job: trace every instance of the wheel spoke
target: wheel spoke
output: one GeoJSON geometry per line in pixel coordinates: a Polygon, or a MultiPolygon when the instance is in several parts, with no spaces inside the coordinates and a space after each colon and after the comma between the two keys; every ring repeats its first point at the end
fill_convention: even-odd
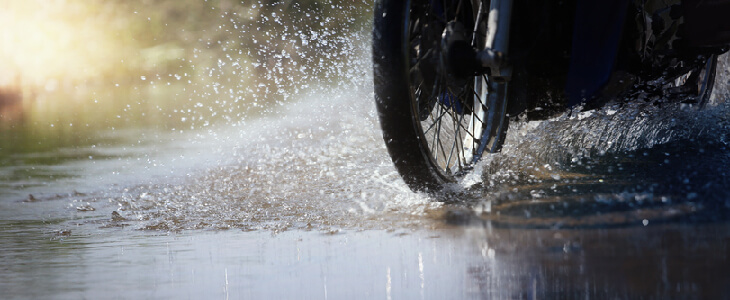
{"type": "Polygon", "coordinates": [[[420,123],[419,128],[424,147],[430,157],[431,161],[444,176],[451,176],[460,173],[472,162],[483,141],[482,134],[486,126],[489,100],[484,96],[488,88],[486,74],[470,78],[455,78],[443,69],[440,44],[443,29],[448,21],[462,22],[468,29],[463,33],[470,35],[473,47],[481,43],[486,35],[482,7],[475,13],[472,1],[456,0],[436,0],[424,3],[420,6],[414,6],[411,11],[413,18],[408,27],[410,35],[407,40],[411,57],[410,68],[411,91],[415,109],[413,118],[420,123]],[[469,19],[476,16],[477,20],[469,19]]]}
{"type": "MultiPolygon", "coordinates": [[[[424,127],[423,133],[430,142],[430,151],[432,156],[447,174],[451,174],[462,170],[467,163],[465,140],[468,136],[471,140],[471,149],[475,149],[473,142],[479,140],[464,122],[466,115],[466,102],[475,96],[484,108],[484,102],[475,90],[473,86],[469,85],[459,89],[468,89],[456,94],[454,89],[459,87],[447,85],[443,74],[438,74],[430,95],[423,97],[424,81],[417,82],[419,115],[423,114],[424,110],[433,109],[424,127]],[[463,107],[457,114],[458,106],[463,107]],[[447,115],[451,120],[446,120],[447,115]]],[[[476,120],[478,126],[482,126],[483,122],[481,116],[474,114],[473,109],[468,115],[476,120]]]]}
{"type": "Polygon", "coordinates": [[[465,37],[464,44],[470,45],[476,53],[484,46],[488,3],[474,0],[412,0],[409,8],[397,0],[383,0],[388,5],[376,6],[373,41],[375,74],[381,77],[375,79],[376,104],[386,140],[386,144],[398,171],[409,186],[416,191],[436,191],[444,183],[453,181],[464,175],[479,158],[487,145],[489,149],[494,149],[492,142],[498,137],[504,115],[504,98],[504,89],[498,89],[494,97],[484,95],[494,87],[487,85],[486,75],[466,76],[449,70],[462,66],[445,56],[449,50],[441,47],[456,45],[465,37]],[[397,16],[385,18],[386,8],[388,13],[394,12],[397,16]],[[399,44],[395,47],[392,42],[397,40],[399,44]],[[394,138],[404,138],[395,142],[394,138]]]}
{"type": "MultiPolygon", "coordinates": [[[[432,109],[433,105],[430,105],[431,101],[436,101],[434,102],[438,103],[437,95],[437,90],[439,86],[440,82],[439,79],[441,78],[437,78],[437,80],[434,84],[432,91],[429,98],[422,109],[419,109],[418,113],[419,116],[425,112],[425,109],[432,109]]],[[[419,108],[420,108],[420,102],[419,104],[419,108]]]]}
{"type": "MultiPolygon", "coordinates": [[[[483,1],[479,1],[479,6],[477,12],[477,18],[474,24],[474,27],[472,31],[472,39],[471,44],[474,48],[478,46],[476,43],[479,30],[479,26],[483,17],[483,5],[484,5],[483,1]]],[[[486,37],[486,33],[484,36],[486,37]]]]}
{"type": "MultiPolygon", "coordinates": [[[[443,122],[439,121],[436,130],[436,135],[434,141],[435,145],[431,148],[433,148],[435,152],[433,155],[436,160],[438,160],[438,152],[439,148],[440,148],[443,155],[445,155],[445,152],[442,145],[441,140],[441,133],[442,123],[443,122]]],[[[445,111],[442,106],[439,106],[439,109],[445,111]]]]}
{"type": "MultiPolygon", "coordinates": [[[[434,119],[432,124],[425,130],[424,129],[424,134],[429,132],[430,130],[434,128],[434,126],[438,123],[440,123],[441,119],[446,115],[447,111],[443,109],[442,110],[443,112],[439,114],[439,116],[434,119]]],[[[442,107],[439,103],[440,108],[442,108],[442,107]]],[[[431,116],[432,118],[434,117],[432,116],[431,116]]]]}
{"type": "MultiPolygon", "coordinates": [[[[442,113],[438,114],[437,113],[438,117],[434,119],[432,113],[430,116],[433,122],[424,132],[424,134],[431,130],[434,126],[435,125],[440,122],[443,117],[446,113],[448,111],[444,109],[442,113]]],[[[441,82],[437,81],[437,84],[434,85],[430,99],[429,98],[428,103],[431,103],[431,101],[435,101],[434,105],[435,104],[439,104],[437,105],[441,106],[443,105],[438,101],[438,97],[433,95],[438,95],[438,88],[440,83],[441,82]]],[[[429,108],[431,104],[429,104],[423,109],[429,108]]],[[[419,111],[419,117],[423,112],[424,111],[419,111]]]]}
{"type": "MultiPolygon", "coordinates": [[[[452,100],[451,105],[452,105],[451,110],[451,116],[452,124],[454,131],[454,140],[450,151],[449,156],[446,162],[446,168],[450,168],[452,158],[455,150],[460,153],[464,149],[456,149],[459,144],[459,139],[461,138],[460,129],[462,126],[461,122],[463,119],[464,114],[462,113],[460,117],[456,116],[453,108],[455,104],[454,100],[452,100]]],[[[455,95],[454,91],[447,87],[447,92],[451,95],[455,95]]],[[[459,154],[457,152],[457,158],[460,162],[459,154]]]]}
{"type": "Polygon", "coordinates": [[[462,6],[463,2],[463,0],[459,0],[454,16],[454,19],[451,21],[457,21],[457,17],[458,18],[461,11],[462,6]]]}

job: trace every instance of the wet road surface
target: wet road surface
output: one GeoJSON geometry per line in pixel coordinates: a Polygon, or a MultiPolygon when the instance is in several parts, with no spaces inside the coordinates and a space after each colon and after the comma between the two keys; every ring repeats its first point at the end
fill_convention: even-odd
{"type": "MultiPolygon", "coordinates": [[[[439,195],[416,194],[407,189],[395,171],[385,150],[372,102],[372,79],[366,76],[342,87],[315,89],[271,113],[222,126],[172,131],[152,127],[101,131],[82,141],[73,140],[45,149],[4,154],[0,168],[0,289],[6,299],[39,298],[69,299],[90,298],[363,299],[540,299],[563,298],[721,299],[730,295],[729,256],[730,160],[730,105],[722,101],[704,112],[678,106],[628,105],[534,122],[519,121],[511,126],[503,152],[483,159],[472,174],[439,195]]],[[[716,98],[727,98],[727,88],[720,84],[716,98]]],[[[13,143],[19,137],[6,135],[2,142],[13,143]]]]}
{"type": "Polygon", "coordinates": [[[43,185],[41,189],[8,184],[2,202],[0,287],[7,298],[182,298],[217,297],[251,299],[272,298],[503,299],[526,298],[723,298],[730,292],[728,198],[727,108],[722,105],[702,113],[684,109],[664,110],[609,109],[581,116],[518,124],[511,131],[504,152],[484,160],[475,174],[438,197],[411,193],[395,173],[383,145],[366,85],[362,90],[316,99],[304,99],[280,114],[246,122],[242,127],[187,135],[156,133],[166,143],[134,146],[115,159],[81,160],[55,166],[75,175],[43,185]],[[642,131],[631,127],[643,123],[642,131]]]}

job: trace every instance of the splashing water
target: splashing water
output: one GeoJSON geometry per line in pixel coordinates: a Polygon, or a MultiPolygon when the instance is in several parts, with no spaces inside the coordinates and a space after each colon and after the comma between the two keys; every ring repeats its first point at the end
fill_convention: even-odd
{"type": "MultiPolygon", "coordinates": [[[[95,212],[100,220],[108,220],[112,210],[122,216],[108,225],[161,230],[210,229],[268,229],[307,228],[327,230],[345,227],[357,228],[434,225],[427,216],[443,214],[441,198],[411,193],[399,179],[384,148],[373,106],[369,23],[355,22],[354,15],[371,13],[361,3],[345,8],[334,4],[329,10],[342,10],[342,15],[320,16],[322,7],[255,3],[242,9],[220,7],[217,34],[199,40],[200,46],[187,61],[195,72],[143,75],[138,78],[153,87],[188,79],[181,106],[162,114],[178,120],[172,125],[177,146],[162,151],[137,169],[127,165],[126,171],[134,180],[121,181],[104,191],[68,196],[71,208],[84,213],[95,212]],[[317,22],[301,22],[284,16],[295,13],[307,14],[317,22]],[[274,30],[258,30],[267,24],[275,24],[274,30]],[[343,28],[332,25],[343,20],[349,21],[343,28]]],[[[661,107],[633,104],[562,116],[539,122],[518,121],[512,124],[502,153],[488,156],[461,183],[452,187],[445,199],[461,208],[464,204],[480,215],[503,211],[501,204],[527,219],[556,214],[557,208],[586,200],[590,203],[651,202],[707,196],[693,184],[664,190],[636,174],[638,157],[649,157],[655,166],[670,165],[683,150],[671,149],[676,144],[690,144],[696,152],[713,150],[712,159],[728,144],[728,60],[726,55],[720,62],[716,90],[712,100],[715,105],[701,112],[677,106],[661,107]],[[546,204],[550,209],[536,213],[528,203],[546,204]],[[671,160],[655,160],[666,152],[671,160]],[[614,188],[600,188],[601,184],[611,182],[614,188]]],[[[145,151],[149,148],[129,147],[133,150],[145,151]]]]}
{"type": "MultiPolygon", "coordinates": [[[[463,184],[477,196],[464,200],[480,218],[511,224],[515,226],[606,226],[640,224],[649,217],[661,220],[722,218],[727,210],[729,194],[725,191],[730,184],[725,177],[730,158],[727,154],[730,134],[730,104],[727,100],[728,71],[718,71],[718,84],[713,95],[714,105],[699,111],[693,107],[677,104],[654,105],[641,103],[631,103],[620,106],[610,106],[591,111],[566,114],[544,121],[519,122],[510,128],[504,148],[500,154],[488,156],[476,168],[482,173],[466,177],[463,184]],[[710,214],[699,217],[689,216],[698,211],[710,214]]],[[[721,58],[721,65],[726,66],[728,59],[726,55],[721,58]]]]}
{"type": "MultiPolygon", "coordinates": [[[[366,77],[346,90],[312,90],[311,96],[299,102],[287,104],[277,114],[240,123],[237,127],[218,130],[207,143],[217,145],[225,158],[217,166],[187,176],[182,182],[142,185],[127,189],[108,199],[114,204],[105,210],[118,210],[132,227],[157,230],[216,229],[272,230],[279,231],[290,229],[338,230],[344,228],[428,227],[437,225],[428,217],[453,213],[454,203],[444,211],[439,199],[411,193],[398,177],[384,148],[372,102],[370,77],[366,77]]],[[[707,151],[707,155],[697,157],[693,166],[713,170],[705,165],[716,160],[725,147],[730,126],[727,119],[728,104],[724,102],[702,111],[680,106],[658,107],[635,104],[613,107],[536,122],[521,122],[512,127],[502,153],[486,157],[474,173],[455,188],[464,198],[456,201],[457,211],[465,203],[480,216],[495,219],[494,212],[500,212],[499,219],[513,225],[526,223],[538,226],[604,226],[684,216],[702,208],[695,202],[686,202],[699,196],[708,197],[710,188],[699,189],[696,180],[717,184],[710,189],[727,185],[724,181],[693,177],[692,185],[682,184],[686,178],[679,178],[679,189],[671,179],[661,180],[651,171],[670,170],[671,176],[693,176],[670,162],[690,151],[707,151]],[[672,148],[676,143],[693,145],[690,150],[672,148]],[[624,214],[625,207],[651,208],[624,214]],[[654,166],[637,165],[641,159],[654,166]],[[582,221],[571,218],[577,211],[582,221]],[[638,168],[649,168],[643,174],[638,168]]],[[[724,194],[710,197],[716,199],[724,194]]]]}
{"type": "Polygon", "coordinates": [[[119,212],[127,218],[142,221],[135,226],[140,228],[166,230],[199,229],[226,229],[230,228],[283,230],[293,228],[328,230],[344,227],[364,228],[389,226],[390,221],[401,224],[420,224],[419,220],[428,210],[439,206],[422,195],[412,194],[400,181],[387,157],[369,99],[372,95],[367,92],[328,97],[324,92],[318,99],[311,99],[291,105],[279,116],[247,122],[244,129],[216,133],[216,140],[229,141],[225,147],[231,147],[229,162],[194,175],[179,184],[144,185],[125,190],[111,201],[117,203],[119,212]]]}
{"type": "Polygon", "coordinates": [[[75,118],[70,129],[57,120],[49,136],[69,131],[72,138],[51,152],[48,147],[34,148],[35,152],[0,157],[17,165],[0,167],[0,176],[12,179],[0,184],[0,266],[0,288],[8,298],[95,298],[113,296],[136,298],[189,296],[239,298],[406,298],[584,298],[662,298],[693,297],[720,298],[725,295],[728,239],[729,179],[728,124],[730,71],[727,55],[720,62],[713,106],[701,112],[677,106],[657,107],[633,104],[532,122],[512,122],[503,152],[484,157],[472,174],[435,197],[412,193],[399,178],[385,149],[373,103],[369,24],[349,23],[355,14],[371,14],[357,0],[352,8],[329,1],[314,1],[304,8],[297,2],[244,2],[240,8],[228,1],[196,2],[218,18],[199,41],[190,29],[172,33],[199,45],[181,65],[194,64],[190,72],[146,73],[139,77],[150,90],[184,87],[168,108],[156,101],[165,94],[132,93],[123,97],[139,101],[114,114],[102,139],[79,142],[76,136],[86,126],[75,118]],[[148,125],[142,129],[122,125],[137,120],[148,125]],[[266,24],[275,24],[275,30],[258,30],[266,24]],[[138,120],[131,115],[142,111],[148,114],[138,120]],[[286,19],[304,15],[307,21],[286,19]]]}
{"type": "MultiPolygon", "coordinates": [[[[200,38],[192,56],[181,60],[193,70],[137,76],[151,90],[180,87],[180,82],[188,82],[174,97],[179,105],[171,109],[157,105],[155,109],[163,120],[174,119],[165,127],[169,132],[129,130],[129,144],[88,149],[89,162],[76,163],[81,173],[48,181],[57,182],[55,187],[72,185],[84,193],[54,194],[51,186],[44,184],[46,195],[34,193],[22,201],[33,202],[55,199],[69,199],[68,208],[84,217],[108,223],[112,211],[117,212],[107,225],[163,230],[243,228],[282,230],[288,228],[323,229],[343,227],[383,227],[387,220],[401,224],[423,222],[417,218],[440,204],[407,190],[393,169],[385,152],[373,107],[369,22],[359,21],[369,14],[369,5],[363,2],[343,6],[339,4],[323,7],[311,4],[263,3],[229,7],[206,5],[203,14],[220,14],[220,21],[213,33],[200,38]],[[307,14],[310,19],[297,19],[299,14],[307,14]],[[83,182],[95,178],[88,185],[83,182]]],[[[142,108],[127,105],[117,119],[127,120],[142,108]]],[[[116,136],[126,130],[122,127],[110,129],[116,136]]],[[[195,34],[186,32],[184,40],[189,41],[195,34]]]]}

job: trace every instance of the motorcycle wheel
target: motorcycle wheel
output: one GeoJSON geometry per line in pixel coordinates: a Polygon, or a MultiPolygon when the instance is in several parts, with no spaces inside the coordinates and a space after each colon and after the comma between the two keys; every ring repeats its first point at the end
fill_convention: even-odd
{"type": "MultiPolygon", "coordinates": [[[[471,171],[484,152],[498,152],[503,144],[508,125],[506,113],[508,87],[506,82],[497,82],[481,71],[469,70],[469,64],[453,65],[461,56],[446,46],[454,41],[467,42],[472,53],[484,48],[486,33],[487,16],[477,17],[479,1],[461,0],[432,1],[428,0],[378,0],[375,5],[374,16],[373,49],[375,101],[386,146],[398,172],[410,188],[415,191],[436,192],[448,183],[454,182],[471,171]]],[[[480,4],[489,6],[488,2],[480,4]]]]}
{"type": "Polygon", "coordinates": [[[705,107],[709,102],[714,87],[717,65],[718,61],[717,60],[719,55],[713,54],[707,60],[700,75],[702,79],[699,86],[698,98],[699,108],[701,109],[705,107]]]}
{"type": "Polygon", "coordinates": [[[677,97],[680,102],[696,105],[698,109],[703,109],[710,101],[715,82],[718,54],[711,54],[701,63],[695,66],[692,70],[675,78],[665,85],[667,89],[666,95],[677,97]]]}

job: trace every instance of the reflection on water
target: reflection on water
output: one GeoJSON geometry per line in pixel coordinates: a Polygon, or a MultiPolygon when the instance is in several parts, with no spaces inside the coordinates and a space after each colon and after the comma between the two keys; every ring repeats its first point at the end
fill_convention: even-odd
{"type": "Polygon", "coordinates": [[[473,250],[481,251],[483,259],[467,268],[479,289],[481,298],[517,299],[595,299],[620,299],[637,298],[658,299],[695,298],[699,299],[722,298],[730,291],[728,287],[730,280],[727,276],[729,236],[727,223],[716,223],[697,225],[670,224],[645,226],[616,229],[585,229],[579,230],[473,229],[468,231],[475,243],[473,250]]]}
{"type": "MultiPolygon", "coordinates": [[[[280,18],[283,11],[298,11],[298,7],[257,7],[249,22],[224,20],[222,35],[201,41],[217,47],[200,60],[221,56],[219,71],[210,73],[214,61],[194,75],[211,77],[201,82],[177,85],[174,74],[156,76],[70,93],[45,93],[5,110],[0,125],[0,284],[4,298],[139,298],[218,297],[251,299],[274,298],[432,298],[436,299],[605,298],[724,298],[728,293],[728,211],[729,206],[728,104],[721,101],[727,94],[727,77],[721,77],[714,108],[701,112],[679,107],[612,107],[590,113],[567,115],[541,122],[514,122],[503,152],[485,159],[473,174],[440,196],[411,193],[397,175],[385,150],[372,101],[372,89],[367,48],[368,30],[337,32],[328,29],[354,11],[310,25],[280,18]],[[271,19],[293,38],[279,41],[262,30],[256,34],[256,62],[240,58],[223,32],[230,27],[249,28],[271,19]],[[239,83],[242,63],[252,68],[262,77],[239,83]],[[296,63],[303,64],[294,77],[283,71],[296,63]],[[309,54],[290,60],[296,46],[309,54]]],[[[315,2],[308,9],[323,11],[315,2]]]]}
{"type": "Polygon", "coordinates": [[[10,164],[1,168],[8,175],[0,207],[0,287],[8,298],[70,298],[107,296],[111,293],[121,298],[170,298],[184,295],[244,298],[498,298],[721,298],[729,292],[728,264],[727,177],[728,162],[726,107],[700,113],[688,110],[659,110],[643,115],[632,109],[575,118],[564,117],[537,123],[518,123],[511,132],[505,151],[482,162],[478,175],[466,179],[441,198],[411,193],[396,174],[383,146],[367,83],[347,91],[322,91],[281,108],[278,113],[212,129],[164,131],[152,127],[93,131],[77,140],[71,137],[41,140],[47,148],[4,156],[10,164]],[[633,122],[644,122],[643,131],[631,130],[633,122]],[[602,129],[590,126],[616,124],[602,129]]]}
{"type": "MultiPolygon", "coordinates": [[[[460,259],[455,251],[461,252],[465,245],[448,232],[436,233],[430,236],[401,236],[381,231],[350,232],[332,235],[308,232],[288,232],[273,236],[268,232],[226,232],[182,234],[172,236],[122,232],[116,230],[106,231],[112,235],[96,236],[93,243],[88,243],[88,238],[71,236],[60,239],[19,241],[21,229],[12,231],[16,240],[8,240],[9,232],[5,231],[0,237],[9,250],[0,255],[5,270],[0,275],[0,284],[6,295],[34,298],[54,297],[59,299],[85,297],[154,298],[169,298],[183,295],[195,298],[224,297],[232,299],[331,298],[418,298],[422,297],[463,298],[475,292],[467,290],[457,291],[452,287],[460,286],[466,276],[467,261],[460,259]],[[15,262],[34,260],[30,267],[15,262]]],[[[34,225],[29,224],[3,224],[3,228],[34,225]]],[[[81,235],[98,233],[84,231],[81,235]]]]}
{"type": "Polygon", "coordinates": [[[8,298],[52,298],[107,297],[123,298],[218,297],[251,299],[290,298],[393,298],[481,299],[608,298],[722,298],[729,293],[727,271],[730,227],[726,223],[689,226],[680,224],[614,229],[558,230],[484,228],[480,227],[439,229],[430,231],[345,231],[333,235],[312,231],[289,231],[277,234],[266,231],[243,232],[239,231],[192,232],[168,235],[157,232],[132,232],[117,228],[98,229],[92,226],[80,226],[68,231],[53,231],[54,223],[2,223],[0,235],[4,250],[1,254],[0,286],[8,298]],[[39,236],[37,230],[45,227],[46,234],[39,236]]]}
{"type": "Polygon", "coordinates": [[[0,240],[2,244],[0,286],[12,298],[79,298],[115,294],[121,298],[176,297],[183,295],[240,298],[457,298],[461,299],[580,298],[721,298],[728,293],[728,225],[726,216],[728,152],[722,138],[727,131],[720,113],[708,132],[655,145],[594,153],[588,148],[546,156],[543,149],[565,135],[543,135],[541,126],[567,126],[576,120],[553,120],[538,126],[524,124],[513,133],[511,148],[483,163],[481,176],[470,178],[440,201],[411,193],[397,177],[381,142],[373,107],[364,101],[341,106],[345,98],[369,99],[368,88],[337,95],[320,92],[321,97],[303,100],[280,111],[284,117],[266,117],[244,123],[246,130],[226,128],[181,139],[177,145],[174,138],[144,146],[118,149],[117,157],[127,156],[129,182],[73,192],[78,183],[71,184],[62,194],[40,195],[33,201],[7,201],[3,204],[0,240]],[[148,162],[139,164],[135,157],[159,147],[160,170],[174,170],[181,152],[202,164],[165,177],[151,178],[148,162]],[[200,158],[213,147],[216,154],[205,160],[200,158]]]}

